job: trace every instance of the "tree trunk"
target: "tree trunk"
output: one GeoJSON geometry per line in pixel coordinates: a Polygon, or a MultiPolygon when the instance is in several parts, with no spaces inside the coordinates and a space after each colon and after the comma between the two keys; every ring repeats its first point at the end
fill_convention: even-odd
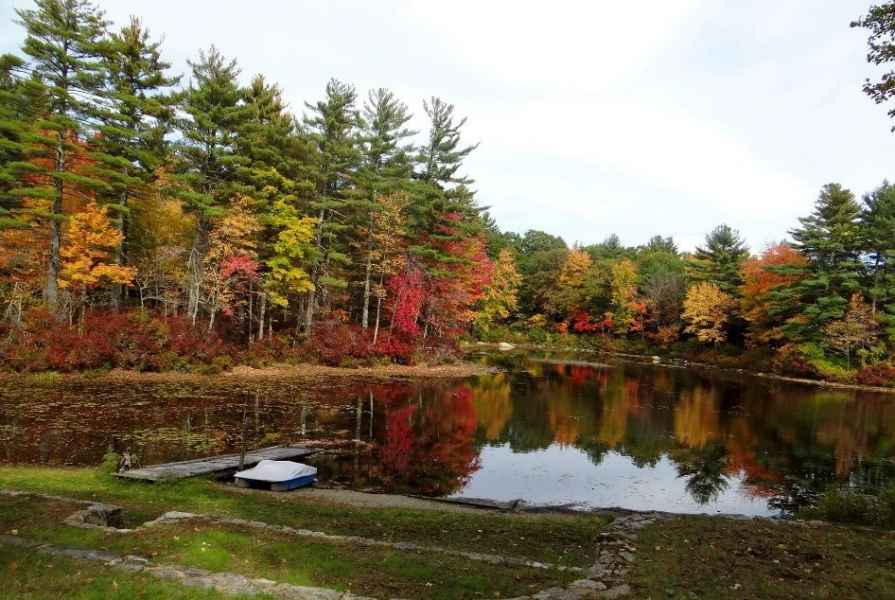
{"type": "Polygon", "coordinates": [[[368,251],[365,274],[365,279],[363,296],[362,319],[362,326],[364,330],[367,330],[369,325],[369,308],[371,292],[372,255],[372,251],[368,251]]]}
{"type": "Polygon", "coordinates": [[[261,300],[259,308],[259,318],[258,341],[263,343],[264,337],[265,316],[266,302],[266,295],[261,293],[261,300]]]}
{"type": "Polygon", "coordinates": [[[251,346],[254,340],[253,321],[253,298],[254,296],[252,282],[250,278],[249,283],[248,308],[247,320],[248,326],[248,342],[251,346]]]}
{"type": "MultiPolygon", "coordinates": [[[[47,278],[45,290],[45,300],[50,311],[55,313],[58,309],[58,278],[60,270],[61,224],[62,203],[64,194],[64,183],[61,177],[56,177],[54,184],[55,190],[55,195],[52,202],[52,213],[50,221],[50,233],[47,278]]],[[[65,131],[59,131],[55,153],[55,173],[63,173],[65,169],[65,131]]]]}
{"type": "Polygon", "coordinates": [[[203,274],[205,253],[207,249],[207,233],[208,225],[204,217],[200,215],[197,221],[197,226],[190,255],[188,273],[189,271],[189,280],[188,313],[195,327],[199,309],[201,288],[203,278],[203,274]]]}

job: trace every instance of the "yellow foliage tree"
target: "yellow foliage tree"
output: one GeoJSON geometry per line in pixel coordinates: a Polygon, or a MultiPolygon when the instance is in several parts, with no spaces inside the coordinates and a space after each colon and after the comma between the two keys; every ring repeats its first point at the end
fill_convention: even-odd
{"type": "Polygon", "coordinates": [[[717,344],[725,341],[727,333],[725,329],[735,304],[734,299],[712,282],[699,282],[689,288],[684,303],[683,319],[688,325],[684,331],[695,335],[700,342],[717,344]]]}
{"type": "Polygon", "coordinates": [[[110,262],[121,244],[123,236],[110,221],[106,207],[98,207],[95,202],[90,202],[83,210],[73,215],[69,221],[66,233],[66,244],[60,249],[61,265],[59,286],[71,292],[72,302],[70,320],[76,309],[80,309],[82,321],[90,292],[105,286],[116,285],[131,285],[135,275],[135,269],[110,262]]]}
{"type": "Polygon", "coordinates": [[[491,324],[499,320],[507,319],[512,312],[516,310],[518,302],[517,291],[522,279],[516,267],[515,259],[510,249],[504,248],[500,252],[495,262],[490,282],[484,291],[481,308],[477,313],[475,321],[478,328],[483,331],[487,331],[491,324]]]}

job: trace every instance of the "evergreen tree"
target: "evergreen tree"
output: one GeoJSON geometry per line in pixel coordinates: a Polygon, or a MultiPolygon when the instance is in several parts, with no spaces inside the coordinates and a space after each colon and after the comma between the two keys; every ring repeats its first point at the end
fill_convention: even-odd
{"type": "Polygon", "coordinates": [[[178,145],[180,194],[188,211],[196,217],[196,230],[189,260],[188,313],[194,321],[198,315],[205,258],[212,219],[221,215],[234,194],[245,189],[240,185],[239,172],[248,159],[237,152],[238,135],[248,116],[238,78],[240,72],[235,60],[227,61],[213,45],[208,52],[201,51],[197,62],[189,62],[193,78],[184,96],[183,110],[188,116],[178,122],[182,137],[178,145]]]}
{"type": "Polygon", "coordinates": [[[43,114],[45,108],[45,90],[39,77],[28,77],[26,65],[20,57],[9,55],[0,55],[0,229],[19,225],[21,221],[17,217],[21,207],[21,199],[10,193],[18,186],[17,165],[28,156],[26,144],[28,124],[43,114]]]}
{"type": "MultiPolygon", "coordinates": [[[[310,281],[304,265],[295,264],[300,260],[304,262],[313,251],[314,220],[302,213],[315,191],[313,176],[315,155],[294,116],[289,111],[279,86],[268,83],[262,75],[256,75],[245,92],[245,102],[248,115],[240,130],[237,140],[238,153],[247,160],[240,167],[239,176],[247,190],[251,210],[268,226],[260,250],[261,257],[267,267],[260,299],[258,317],[262,324],[268,299],[285,310],[292,305],[291,294],[306,293],[310,288],[310,281]],[[306,239],[305,232],[311,232],[306,239]]],[[[251,332],[254,307],[251,300],[246,311],[251,332]]]]}
{"type": "Polygon", "coordinates": [[[860,218],[862,243],[867,253],[868,262],[867,267],[868,274],[866,286],[867,294],[871,301],[871,312],[874,316],[878,315],[887,326],[887,333],[891,339],[895,339],[895,187],[885,181],[880,187],[863,198],[864,204],[860,218]]]}
{"type": "Polygon", "coordinates": [[[123,240],[118,247],[117,264],[128,265],[128,220],[131,200],[145,194],[148,184],[155,180],[157,171],[168,157],[166,136],[171,130],[178,96],[170,91],[179,82],[179,78],[166,75],[170,65],[161,59],[159,43],[151,41],[149,32],[135,16],[128,24],[110,35],[104,49],[105,66],[108,74],[107,107],[100,115],[97,158],[99,171],[111,187],[107,194],[107,206],[117,214],[117,226],[123,240]]]}
{"type": "Polygon", "coordinates": [[[691,276],[696,281],[706,281],[714,283],[725,293],[735,295],[742,282],[740,272],[740,268],[744,260],[749,257],[749,251],[738,231],[726,225],[720,225],[707,235],[705,245],[697,248],[691,264],[691,276]]]}
{"type": "Polygon", "coordinates": [[[862,266],[860,257],[861,231],[859,224],[860,209],[852,193],[838,184],[832,183],[823,187],[811,215],[800,219],[801,227],[791,231],[794,241],[793,247],[810,261],[803,276],[796,284],[774,293],[775,303],[774,315],[787,314],[789,318],[784,330],[792,339],[814,338],[822,335],[822,327],[831,320],[842,318],[853,293],[859,291],[862,266]]]}
{"type": "Polygon", "coordinates": [[[429,101],[424,101],[424,110],[430,121],[430,127],[427,143],[421,147],[417,159],[422,168],[419,177],[424,181],[435,184],[443,188],[454,185],[468,186],[473,183],[472,179],[458,174],[463,161],[471,152],[477,148],[478,144],[466,146],[461,145],[461,130],[468,120],[464,117],[455,123],[454,118],[455,106],[433,96],[429,101]]]}
{"type": "Polygon", "coordinates": [[[354,86],[332,78],[327,84],[324,99],[314,104],[305,104],[310,112],[304,119],[305,126],[319,156],[316,176],[318,189],[310,208],[318,220],[315,235],[316,254],[312,255],[311,278],[312,288],[308,295],[304,323],[306,333],[312,329],[315,310],[327,301],[327,293],[332,288],[343,288],[347,285],[344,279],[333,275],[334,268],[346,264],[350,259],[339,244],[339,237],[348,227],[345,221],[350,209],[352,187],[361,158],[358,129],[359,115],[356,106],[357,95],[354,86]]]}
{"type": "Polygon", "coordinates": [[[63,221],[63,200],[72,187],[90,190],[102,189],[106,185],[97,178],[72,171],[72,154],[80,150],[77,146],[94,128],[105,77],[105,67],[102,57],[102,41],[107,25],[102,12],[88,0],[35,0],[35,9],[17,10],[20,21],[28,33],[22,51],[29,57],[31,69],[46,86],[48,104],[46,114],[29,128],[27,142],[29,152],[26,160],[16,162],[13,166],[20,174],[28,174],[27,183],[11,192],[19,196],[46,200],[47,204],[44,214],[49,222],[50,233],[45,298],[51,311],[58,307],[60,256],[63,221]]]}
{"type": "Polygon", "coordinates": [[[375,201],[378,196],[393,194],[404,188],[412,172],[412,145],[405,141],[417,133],[405,127],[412,116],[407,106],[396,98],[393,93],[383,88],[379,88],[370,92],[363,110],[362,154],[363,160],[358,175],[358,182],[361,189],[355,202],[353,212],[355,223],[357,245],[361,255],[359,264],[364,264],[361,303],[361,325],[366,330],[369,325],[369,312],[372,293],[371,279],[373,274],[374,244],[374,214],[383,204],[375,201]]]}

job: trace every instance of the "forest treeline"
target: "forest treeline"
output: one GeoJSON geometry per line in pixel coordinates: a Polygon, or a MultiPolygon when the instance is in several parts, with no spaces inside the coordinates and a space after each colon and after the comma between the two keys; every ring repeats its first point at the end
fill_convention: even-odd
{"type": "Polygon", "coordinates": [[[0,57],[0,300],[3,306],[1,361],[14,369],[71,369],[113,366],[147,369],[312,355],[331,364],[378,358],[403,362],[453,351],[461,336],[586,336],[596,341],[670,347],[680,343],[728,351],[760,348],[786,371],[849,379],[859,367],[886,379],[895,328],[895,191],[887,182],[860,200],[837,183],[823,187],[814,211],[792,231],[792,238],[752,255],[735,228],[719,225],[694,253],[680,252],[671,237],[656,236],[642,247],[624,247],[614,235],[601,244],[569,247],[563,239],[538,231],[502,233],[478,200],[462,163],[477,146],[462,137],[465,121],[450,103],[434,96],[423,103],[424,131],[411,129],[412,109],[385,87],[361,93],[350,84],[332,78],[318,98],[293,112],[279,86],[262,75],[244,77],[237,62],[214,47],[198,52],[185,75],[174,74],[158,39],[136,17],[117,28],[88,0],[36,0],[32,8],[15,11],[25,34],[19,54],[0,57]]]}

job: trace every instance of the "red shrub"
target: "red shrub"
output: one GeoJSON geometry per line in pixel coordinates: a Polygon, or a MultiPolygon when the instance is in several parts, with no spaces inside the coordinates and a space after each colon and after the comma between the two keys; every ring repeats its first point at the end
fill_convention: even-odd
{"type": "Polygon", "coordinates": [[[863,385],[880,386],[890,386],[895,385],[895,366],[882,364],[865,367],[859,371],[855,379],[863,385]]]}
{"type": "Polygon", "coordinates": [[[346,359],[365,359],[371,355],[370,342],[366,333],[359,325],[330,320],[320,322],[314,326],[312,338],[312,347],[317,353],[321,362],[327,365],[336,366],[343,364],[346,359]]]}

